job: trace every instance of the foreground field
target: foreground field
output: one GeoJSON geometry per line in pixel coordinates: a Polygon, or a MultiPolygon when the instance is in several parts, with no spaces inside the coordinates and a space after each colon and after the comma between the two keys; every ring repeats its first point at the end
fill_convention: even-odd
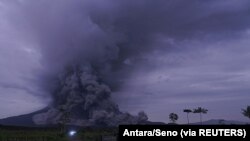
{"type": "Polygon", "coordinates": [[[38,128],[18,127],[4,126],[0,126],[0,141],[114,141],[116,140],[116,136],[118,129],[116,128],[81,128],[75,129],[76,133],[75,135],[71,136],[69,133],[70,130],[66,130],[62,133],[60,129],[58,128],[38,128]]]}

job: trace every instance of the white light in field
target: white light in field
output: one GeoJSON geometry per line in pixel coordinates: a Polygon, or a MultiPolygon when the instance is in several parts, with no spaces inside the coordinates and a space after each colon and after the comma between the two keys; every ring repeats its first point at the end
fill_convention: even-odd
{"type": "Polygon", "coordinates": [[[70,131],[69,132],[69,136],[74,136],[76,133],[76,131],[72,130],[70,131]]]}

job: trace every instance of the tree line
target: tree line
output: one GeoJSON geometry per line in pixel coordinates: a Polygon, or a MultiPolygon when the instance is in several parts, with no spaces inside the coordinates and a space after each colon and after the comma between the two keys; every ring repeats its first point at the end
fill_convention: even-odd
{"type": "MultiPolygon", "coordinates": [[[[200,124],[203,124],[202,118],[202,114],[207,114],[208,110],[208,109],[200,107],[194,109],[193,110],[189,109],[184,109],[183,112],[186,113],[187,119],[187,124],[189,124],[190,123],[189,116],[190,113],[199,114],[200,120],[200,124]]],[[[176,122],[178,119],[179,118],[177,114],[175,113],[170,113],[169,116],[169,118],[172,123],[176,123],[176,122]]],[[[250,106],[246,106],[248,107],[246,109],[242,109],[242,114],[246,117],[250,119],[250,106]]]]}

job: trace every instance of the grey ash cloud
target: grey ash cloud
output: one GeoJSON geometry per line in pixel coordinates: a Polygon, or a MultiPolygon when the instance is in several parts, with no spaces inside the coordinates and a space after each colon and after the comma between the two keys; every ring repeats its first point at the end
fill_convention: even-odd
{"type": "MultiPolygon", "coordinates": [[[[238,109],[248,104],[249,97],[247,94],[249,90],[249,72],[250,68],[247,64],[250,49],[248,45],[250,19],[249,15],[250,9],[250,3],[246,0],[215,0],[205,1],[193,0],[189,1],[181,0],[125,0],[108,0],[104,1],[96,0],[55,1],[43,0],[34,1],[30,0],[9,1],[4,0],[0,2],[1,13],[0,31],[5,34],[0,34],[1,64],[0,76],[5,76],[1,83],[2,93],[8,88],[20,90],[25,88],[24,95],[36,96],[33,91],[39,91],[41,96],[36,99],[45,99],[49,97],[54,98],[54,90],[57,85],[58,75],[65,72],[65,67],[77,65],[88,66],[93,69],[99,79],[110,87],[114,94],[111,95],[122,109],[133,113],[144,109],[152,120],[166,120],[161,113],[176,111],[186,107],[205,106],[211,109],[211,118],[226,116],[241,120],[240,116],[228,116],[227,112],[221,114],[221,109],[215,107],[231,108],[230,115],[236,115],[238,109]],[[232,108],[228,101],[234,102],[236,106],[232,108]],[[7,53],[17,52],[14,55],[3,55],[7,53]],[[14,72],[6,75],[9,69],[14,72]]],[[[9,95],[4,95],[1,99],[9,99],[9,95]]],[[[46,102],[35,104],[40,106],[46,102]]]]}

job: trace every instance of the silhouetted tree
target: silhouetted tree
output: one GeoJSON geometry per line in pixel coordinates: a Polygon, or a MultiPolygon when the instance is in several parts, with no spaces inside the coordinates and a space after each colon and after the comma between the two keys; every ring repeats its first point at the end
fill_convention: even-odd
{"type": "Polygon", "coordinates": [[[223,119],[221,119],[218,121],[220,125],[224,125],[225,123],[224,124],[225,120],[223,119]]]}
{"type": "Polygon", "coordinates": [[[169,116],[170,121],[173,123],[175,123],[178,119],[178,115],[175,113],[170,113],[169,116]]]}
{"type": "Polygon", "coordinates": [[[148,116],[147,115],[144,111],[140,111],[138,114],[138,121],[144,123],[142,122],[146,122],[148,120],[148,116]]]}
{"type": "Polygon", "coordinates": [[[242,114],[248,118],[250,119],[250,106],[246,106],[248,107],[246,109],[242,109],[242,114]]]}
{"type": "Polygon", "coordinates": [[[193,110],[193,113],[199,113],[200,115],[200,122],[202,125],[202,114],[205,114],[209,111],[208,110],[204,108],[198,107],[198,108],[193,110]]]}
{"type": "Polygon", "coordinates": [[[187,113],[187,119],[189,125],[189,113],[191,113],[193,111],[189,109],[184,109],[183,112],[187,113]]]}

